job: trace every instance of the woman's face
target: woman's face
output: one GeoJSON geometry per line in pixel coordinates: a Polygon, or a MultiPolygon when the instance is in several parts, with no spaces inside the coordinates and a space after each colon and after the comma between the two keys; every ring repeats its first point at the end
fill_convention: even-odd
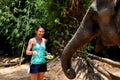
{"type": "Polygon", "coordinates": [[[42,38],[45,32],[44,28],[38,28],[40,29],[36,30],[36,35],[38,38],[42,38]]]}

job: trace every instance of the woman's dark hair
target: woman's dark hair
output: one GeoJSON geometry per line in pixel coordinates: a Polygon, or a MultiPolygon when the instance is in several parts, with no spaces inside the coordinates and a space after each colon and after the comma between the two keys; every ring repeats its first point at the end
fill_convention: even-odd
{"type": "Polygon", "coordinates": [[[41,26],[37,26],[35,29],[35,31],[38,31],[39,27],[40,28],[46,29],[45,28],[41,26]]]}

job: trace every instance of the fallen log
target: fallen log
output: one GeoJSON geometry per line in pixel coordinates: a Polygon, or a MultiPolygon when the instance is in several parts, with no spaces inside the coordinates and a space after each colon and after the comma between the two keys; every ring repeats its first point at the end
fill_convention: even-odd
{"type": "Polygon", "coordinates": [[[103,62],[107,63],[115,67],[116,67],[120,68],[120,62],[114,61],[110,59],[106,58],[103,58],[92,54],[88,53],[88,57],[89,55],[90,57],[100,61],[103,62]]]}
{"type": "Polygon", "coordinates": [[[19,64],[17,63],[4,63],[0,62],[0,67],[12,66],[19,64]]]}
{"type": "MultiPolygon", "coordinates": [[[[19,64],[20,60],[20,58],[8,59],[9,58],[6,59],[1,62],[0,63],[0,67],[11,66],[13,66],[19,64]]],[[[21,63],[24,62],[25,58],[22,58],[21,61],[21,63]]]]}
{"type": "Polygon", "coordinates": [[[87,58],[86,61],[94,68],[99,72],[108,78],[108,80],[113,80],[110,75],[109,72],[104,69],[97,64],[89,58],[87,58]]]}

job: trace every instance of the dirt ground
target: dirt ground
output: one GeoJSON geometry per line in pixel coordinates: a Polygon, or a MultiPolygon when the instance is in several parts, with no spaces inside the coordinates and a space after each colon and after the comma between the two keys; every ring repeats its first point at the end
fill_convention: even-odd
{"type": "MultiPolygon", "coordinates": [[[[19,66],[19,65],[8,67],[0,67],[0,80],[30,80],[30,77],[28,72],[27,71],[29,65],[30,64],[26,63],[24,64],[23,64],[19,66]]],[[[70,80],[68,79],[67,79],[62,70],[60,60],[61,59],[57,58],[51,61],[47,64],[48,66],[48,70],[45,75],[44,80],[70,80]]],[[[114,75],[120,77],[120,68],[117,68],[102,62],[96,61],[96,62],[106,70],[107,70],[114,75]]],[[[83,77],[82,73],[78,73],[79,75],[78,74],[74,80],[84,80],[82,79],[83,77]]]]}

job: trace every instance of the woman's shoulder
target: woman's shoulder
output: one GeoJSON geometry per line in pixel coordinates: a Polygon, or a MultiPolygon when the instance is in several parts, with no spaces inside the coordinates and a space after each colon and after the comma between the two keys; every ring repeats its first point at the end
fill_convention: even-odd
{"type": "Polygon", "coordinates": [[[31,38],[30,37],[29,42],[34,43],[35,43],[35,38],[31,38]]]}
{"type": "Polygon", "coordinates": [[[43,38],[42,38],[45,44],[47,43],[47,39],[43,38]]]}

